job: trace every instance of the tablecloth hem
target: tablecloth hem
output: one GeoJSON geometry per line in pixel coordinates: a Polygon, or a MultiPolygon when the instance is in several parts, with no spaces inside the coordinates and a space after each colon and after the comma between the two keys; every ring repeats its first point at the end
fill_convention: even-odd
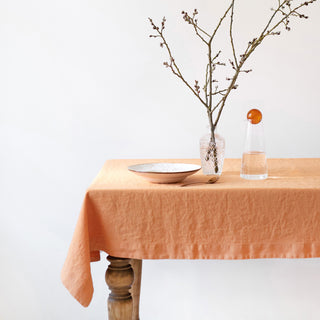
{"type": "Polygon", "coordinates": [[[130,250],[121,248],[118,250],[110,250],[98,249],[112,256],[123,258],[127,258],[145,260],[155,260],[168,259],[177,260],[181,259],[196,260],[233,260],[256,259],[295,259],[320,258],[320,242],[304,243],[298,242],[287,244],[280,243],[258,244],[235,244],[231,246],[202,244],[196,245],[185,246],[185,250],[182,250],[182,245],[180,244],[170,247],[164,247],[159,244],[155,244],[151,246],[142,247],[130,250]]]}

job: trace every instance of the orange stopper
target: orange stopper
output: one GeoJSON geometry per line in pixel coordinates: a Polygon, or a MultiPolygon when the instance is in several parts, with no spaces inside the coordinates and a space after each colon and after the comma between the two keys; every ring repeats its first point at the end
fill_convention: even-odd
{"type": "Polygon", "coordinates": [[[247,114],[247,119],[253,124],[257,124],[261,122],[262,118],[262,113],[257,109],[251,109],[247,114]]]}

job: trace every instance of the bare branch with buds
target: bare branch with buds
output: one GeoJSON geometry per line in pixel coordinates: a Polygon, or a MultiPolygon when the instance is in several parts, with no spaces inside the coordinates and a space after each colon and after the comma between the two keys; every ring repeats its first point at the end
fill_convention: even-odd
{"type": "MultiPolygon", "coordinates": [[[[259,45],[261,45],[264,39],[270,36],[279,36],[282,31],[278,30],[282,27],[287,31],[291,30],[290,24],[291,18],[307,19],[309,17],[299,11],[318,0],[308,0],[299,3],[297,0],[277,0],[277,4],[276,8],[271,8],[272,13],[270,17],[259,35],[248,41],[245,51],[238,55],[234,39],[234,18],[235,0],[231,0],[231,2],[212,33],[206,31],[198,24],[198,10],[194,9],[193,13],[190,15],[185,11],[181,12],[183,20],[193,27],[196,35],[203,42],[207,48],[208,61],[205,73],[205,81],[202,88],[203,92],[202,97],[199,83],[196,79],[193,86],[185,79],[176,62],[173,57],[171,50],[166,40],[164,33],[166,18],[163,18],[160,27],[156,26],[151,18],[148,18],[155,33],[149,36],[152,38],[161,38],[160,46],[168,51],[169,58],[169,62],[163,62],[164,66],[171,69],[174,75],[181,79],[185,84],[199,100],[206,109],[209,121],[211,132],[211,142],[208,151],[208,160],[210,156],[216,154],[216,147],[214,134],[222,112],[225,106],[226,101],[229,96],[230,92],[238,87],[237,81],[240,73],[249,73],[253,69],[244,69],[244,64],[259,45]],[[234,74],[226,78],[227,82],[226,87],[220,88],[218,84],[213,89],[213,83],[218,83],[218,80],[213,77],[215,69],[220,66],[227,67],[226,63],[217,60],[221,53],[221,50],[214,54],[212,51],[212,45],[216,35],[229,14],[229,34],[232,57],[228,59],[229,66],[234,74]],[[213,120],[215,110],[217,112],[213,120]]],[[[215,157],[216,169],[217,171],[217,160],[215,157]]]]}

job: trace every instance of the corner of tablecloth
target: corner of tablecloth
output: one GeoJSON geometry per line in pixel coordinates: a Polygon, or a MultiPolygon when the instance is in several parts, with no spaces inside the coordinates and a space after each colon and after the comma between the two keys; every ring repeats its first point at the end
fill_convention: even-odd
{"type": "Polygon", "coordinates": [[[61,272],[60,277],[62,282],[65,287],[74,298],[84,307],[88,307],[92,299],[94,290],[92,280],[90,276],[90,279],[85,280],[85,274],[77,275],[71,271],[65,264],[61,272]]]}
{"type": "Polygon", "coordinates": [[[83,204],[71,242],[65,262],[61,271],[61,280],[63,284],[74,298],[82,305],[86,308],[90,303],[94,292],[91,271],[90,262],[100,260],[100,251],[90,251],[90,244],[88,220],[88,213],[91,209],[90,205],[90,201],[88,201],[88,194],[86,194],[83,204]]]}

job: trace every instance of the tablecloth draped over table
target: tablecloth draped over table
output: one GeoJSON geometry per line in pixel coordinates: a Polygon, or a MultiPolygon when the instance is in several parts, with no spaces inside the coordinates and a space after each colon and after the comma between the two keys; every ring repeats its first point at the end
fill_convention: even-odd
{"type": "MultiPolygon", "coordinates": [[[[226,159],[221,179],[215,184],[196,184],[209,179],[200,172],[177,184],[152,184],[128,170],[127,165],[149,162],[156,162],[160,160],[108,160],[87,191],[65,263],[61,272],[62,281],[71,294],[84,306],[88,306],[94,293],[90,269],[90,261],[100,260],[99,251],[104,251],[113,256],[140,259],[244,259],[267,258],[301,258],[320,257],[320,159],[268,159],[269,179],[260,181],[252,181],[244,180],[239,177],[240,159],[226,159]]],[[[163,160],[159,161],[199,163],[199,160],[163,160]]]]}

